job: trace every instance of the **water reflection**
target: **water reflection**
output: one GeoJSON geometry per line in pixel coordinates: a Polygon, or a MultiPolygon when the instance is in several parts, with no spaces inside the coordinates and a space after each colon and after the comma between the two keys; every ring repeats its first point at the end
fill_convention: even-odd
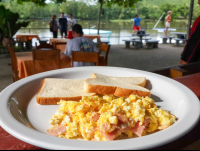
{"type": "MultiPolygon", "coordinates": [[[[103,30],[107,30],[112,31],[112,34],[110,40],[112,45],[113,44],[124,44],[123,39],[130,39],[133,31],[132,27],[134,22],[130,21],[101,21],[100,28],[103,30]]],[[[48,39],[52,37],[52,33],[50,32],[48,22],[49,24],[50,20],[33,20],[27,28],[37,28],[35,29],[22,29],[17,32],[20,33],[32,33],[37,34],[43,39],[48,39]]],[[[155,25],[157,21],[151,21],[143,20],[141,23],[141,27],[148,33],[151,35],[152,39],[160,39],[159,37],[164,35],[164,33],[153,30],[152,29],[155,25]]],[[[171,28],[177,28],[176,32],[187,32],[187,21],[181,20],[176,20],[178,21],[173,21],[171,24],[171,28]]],[[[83,28],[87,28],[87,29],[92,27],[97,28],[97,21],[93,20],[77,20],[77,23],[81,24],[83,28]]],[[[165,22],[160,21],[156,28],[165,28],[165,22]]],[[[105,35],[101,35],[102,39],[107,39],[108,35],[104,34],[105,35]]],[[[34,42],[38,40],[34,40],[33,43],[34,46],[34,42]]],[[[60,34],[58,34],[58,37],[60,37],[60,34]]]]}

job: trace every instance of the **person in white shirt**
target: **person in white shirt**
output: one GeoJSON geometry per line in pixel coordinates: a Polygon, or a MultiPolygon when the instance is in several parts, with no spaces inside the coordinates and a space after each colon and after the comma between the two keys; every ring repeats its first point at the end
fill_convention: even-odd
{"type": "Polygon", "coordinates": [[[71,29],[72,31],[72,27],[76,24],[76,20],[74,19],[72,14],[69,15],[70,19],[68,20],[70,27],[71,25],[71,29]]]}
{"type": "MultiPolygon", "coordinates": [[[[92,40],[88,38],[84,37],[82,37],[83,35],[83,33],[81,25],[77,24],[76,24],[72,27],[72,31],[73,39],[67,42],[66,51],[65,49],[64,55],[70,56],[71,58],[71,52],[74,51],[85,51],[98,52],[98,50],[96,46],[92,40]]],[[[94,63],[86,62],[74,62],[73,66],[75,67],[88,66],[92,66],[96,65],[94,63]]]]}

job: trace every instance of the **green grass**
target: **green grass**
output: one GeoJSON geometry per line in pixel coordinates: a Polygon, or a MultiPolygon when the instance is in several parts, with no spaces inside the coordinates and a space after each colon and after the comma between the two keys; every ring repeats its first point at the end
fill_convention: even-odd
{"type": "Polygon", "coordinates": [[[132,20],[128,19],[125,20],[121,19],[118,19],[114,20],[109,20],[112,22],[132,22],[132,20]]]}

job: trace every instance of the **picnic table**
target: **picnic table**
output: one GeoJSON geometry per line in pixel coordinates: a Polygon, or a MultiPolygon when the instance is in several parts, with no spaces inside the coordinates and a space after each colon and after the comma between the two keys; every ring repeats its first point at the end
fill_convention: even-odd
{"type": "Polygon", "coordinates": [[[184,35],[186,38],[187,33],[181,32],[170,32],[170,34],[174,34],[177,35],[177,38],[180,38],[181,35],[184,35]]]}
{"type": "Polygon", "coordinates": [[[39,36],[36,34],[25,34],[21,33],[23,34],[17,34],[16,36],[16,40],[20,39],[20,40],[25,42],[26,41],[32,40],[33,38],[37,38],[37,40],[40,40],[39,36]]]}
{"type": "Polygon", "coordinates": [[[140,47],[143,48],[143,44],[142,41],[144,36],[150,36],[150,34],[132,34],[132,36],[138,36],[140,39],[141,43],[140,47]]]}
{"type": "Polygon", "coordinates": [[[20,42],[22,42],[21,44],[23,48],[23,42],[25,42],[26,44],[26,49],[32,49],[32,39],[35,38],[38,40],[40,40],[39,36],[36,34],[23,33],[21,34],[17,34],[16,37],[16,41],[20,40],[20,42]]]}
{"type": "Polygon", "coordinates": [[[184,45],[186,43],[186,39],[187,33],[181,32],[170,32],[170,34],[176,34],[177,36],[177,38],[173,39],[176,41],[175,45],[178,46],[179,44],[179,40],[180,42],[181,40],[184,45]],[[180,37],[183,36],[184,36],[184,38],[180,37]]]}
{"type": "MultiPolygon", "coordinates": [[[[18,69],[19,73],[19,78],[21,79],[30,76],[34,74],[33,67],[33,61],[32,52],[17,52],[16,55],[18,69]]],[[[44,71],[45,67],[47,67],[51,66],[51,67],[56,69],[56,62],[47,60],[48,61],[36,61],[36,65],[37,71],[41,71],[40,72],[44,71]]],[[[60,60],[61,69],[62,68],[67,68],[71,67],[71,59],[70,57],[62,58],[62,54],[60,60]]]]}

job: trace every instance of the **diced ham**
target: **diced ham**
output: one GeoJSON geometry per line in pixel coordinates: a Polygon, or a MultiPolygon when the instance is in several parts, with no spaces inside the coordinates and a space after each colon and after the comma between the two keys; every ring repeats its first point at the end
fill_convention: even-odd
{"type": "Polygon", "coordinates": [[[101,129],[105,132],[109,131],[108,123],[104,123],[103,125],[102,123],[101,129]]]}
{"type": "Polygon", "coordinates": [[[124,126],[123,128],[121,123],[118,123],[117,128],[122,132],[127,132],[125,131],[129,130],[129,128],[127,124],[126,125],[125,129],[124,126]]]}
{"type": "Polygon", "coordinates": [[[131,131],[137,135],[137,136],[141,137],[143,132],[145,128],[145,126],[143,125],[139,125],[140,122],[138,121],[135,125],[135,127],[131,128],[131,131]]]}
{"type": "Polygon", "coordinates": [[[114,115],[117,116],[118,120],[119,121],[123,123],[128,123],[128,118],[126,116],[119,112],[115,112],[114,115]]]}
{"type": "Polygon", "coordinates": [[[99,119],[101,114],[96,112],[93,112],[91,116],[91,119],[95,122],[97,122],[99,119]]]}
{"type": "Polygon", "coordinates": [[[54,136],[58,137],[60,133],[61,134],[63,134],[67,131],[66,130],[64,125],[58,125],[60,126],[55,126],[51,128],[48,130],[47,129],[47,133],[53,136],[54,136]]]}
{"type": "Polygon", "coordinates": [[[111,141],[115,139],[116,138],[119,131],[120,130],[116,129],[115,130],[111,132],[105,133],[102,131],[100,131],[103,136],[104,136],[107,141],[111,141]]]}
{"type": "Polygon", "coordinates": [[[141,137],[142,135],[142,134],[148,125],[149,125],[150,121],[148,118],[147,121],[146,119],[143,125],[138,124],[141,122],[139,120],[135,125],[135,127],[131,128],[131,131],[137,135],[137,136],[141,137]]]}

